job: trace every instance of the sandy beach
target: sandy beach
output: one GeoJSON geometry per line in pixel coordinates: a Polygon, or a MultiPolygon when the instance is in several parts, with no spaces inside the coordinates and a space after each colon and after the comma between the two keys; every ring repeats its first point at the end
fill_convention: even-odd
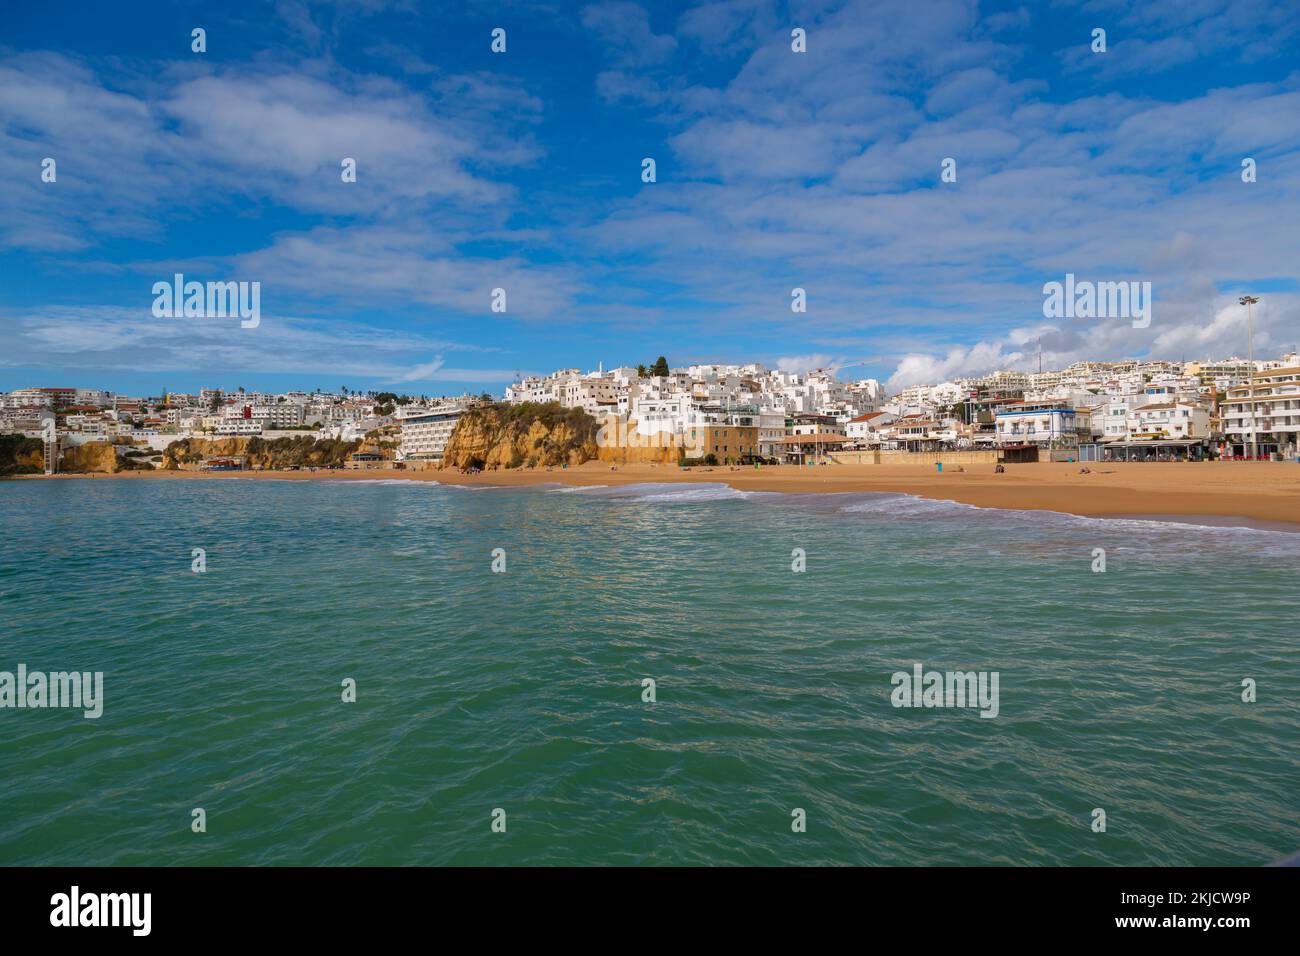
{"type": "MultiPolygon", "coordinates": [[[[932,466],[888,465],[828,465],[802,468],[790,465],[730,469],[725,466],[685,471],[671,466],[623,465],[614,470],[607,464],[590,462],[575,468],[496,471],[469,475],[450,470],[402,470],[212,473],[188,472],[126,472],[95,479],[162,480],[189,478],[217,480],[373,480],[377,479],[432,480],[449,484],[511,486],[535,484],[592,485],[705,482],[724,483],[740,490],[798,493],[897,492],[991,508],[1053,511],[1095,517],[1154,516],[1182,519],[1212,519],[1209,523],[1277,524],[1300,530],[1300,466],[1293,462],[1116,463],[1046,463],[1007,465],[1005,473],[995,474],[993,465],[966,466],[961,473],[948,466],[941,475],[932,466]]],[[[92,477],[66,475],[52,480],[92,477]]]]}

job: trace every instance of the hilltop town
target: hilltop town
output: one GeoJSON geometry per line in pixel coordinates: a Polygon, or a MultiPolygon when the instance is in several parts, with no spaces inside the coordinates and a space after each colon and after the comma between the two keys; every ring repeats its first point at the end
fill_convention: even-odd
{"type": "Polygon", "coordinates": [[[185,466],[236,469],[252,467],[240,439],[329,441],[350,451],[346,457],[321,459],[327,467],[420,469],[439,466],[463,416],[484,405],[549,406],[582,410],[599,424],[601,446],[668,449],[659,460],[727,464],[862,460],[865,452],[905,455],[985,451],[1013,460],[1102,461],[1293,457],[1300,431],[1300,355],[1292,354],[1258,360],[1078,362],[1064,369],[1038,372],[1008,371],[906,388],[891,394],[875,379],[840,381],[832,368],[801,372],[768,369],[760,364],[671,366],[662,358],[653,365],[584,372],[573,367],[542,376],[518,376],[500,398],[488,394],[432,397],[368,391],[270,393],[210,388],[195,392],[133,397],[91,387],[31,387],[0,394],[0,433],[41,441],[41,459],[18,471],[109,470],[185,466]]]}

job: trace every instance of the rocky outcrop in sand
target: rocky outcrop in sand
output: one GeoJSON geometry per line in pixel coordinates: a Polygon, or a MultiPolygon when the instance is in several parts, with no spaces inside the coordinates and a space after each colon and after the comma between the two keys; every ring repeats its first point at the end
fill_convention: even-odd
{"type": "Polygon", "coordinates": [[[116,473],[120,467],[115,445],[102,441],[94,441],[65,448],[57,470],[66,473],[116,473]]]}
{"type": "Polygon", "coordinates": [[[577,465],[597,457],[596,422],[581,409],[565,409],[557,403],[511,405],[500,403],[471,408],[461,416],[444,452],[441,468],[481,468],[487,470],[533,466],[577,465]]]}

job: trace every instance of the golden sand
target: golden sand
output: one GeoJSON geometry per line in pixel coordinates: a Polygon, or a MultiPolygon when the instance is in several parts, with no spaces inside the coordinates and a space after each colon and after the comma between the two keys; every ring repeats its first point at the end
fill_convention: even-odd
{"type": "Polygon", "coordinates": [[[993,464],[967,465],[961,473],[947,465],[942,475],[931,465],[827,465],[801,468],[791,465],[738,468],[721,467],[684,470],[669,466],[627,465],[612,471],[608,464],[589,462],[575,469],[522,469],[465,475],[452,470],[401,471],[397,470],[221,473],[175,472],[125,472],[100,478],[157,480],[171,478],[334,480],[386,478],[504,486],[550,483],[569,485],[613,485],[650,482],[723,482],[737,489],[800,493],[851,492],[898,492],[992,508],[1048,510],[1087,516],[1151,515],[1235,518],[1300,525],[1300,464],[1289,462],[1113,463],[1045,463],[1005,465],[1005,473],[995,474],[993,464]]]}

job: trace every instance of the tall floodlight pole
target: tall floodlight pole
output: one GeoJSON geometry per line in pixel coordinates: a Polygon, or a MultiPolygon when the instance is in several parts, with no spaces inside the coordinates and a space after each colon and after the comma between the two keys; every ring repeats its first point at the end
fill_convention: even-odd
{"type": "Polygon", "coordinates": [[[1257,444],[1258,428],[1256,416],[1255,389],[1254,383],[1255,369],[1253,358],[1253,319],[1252,306],[1260,301],[1256,296],[1244,295],[1239,298],[1239,303],[1247,306],[1248,316],[1248,359],[1250,367],[1249,376],[1249,397],[1251,432],[1251,460],[1257,459],[1257,444]]]}

